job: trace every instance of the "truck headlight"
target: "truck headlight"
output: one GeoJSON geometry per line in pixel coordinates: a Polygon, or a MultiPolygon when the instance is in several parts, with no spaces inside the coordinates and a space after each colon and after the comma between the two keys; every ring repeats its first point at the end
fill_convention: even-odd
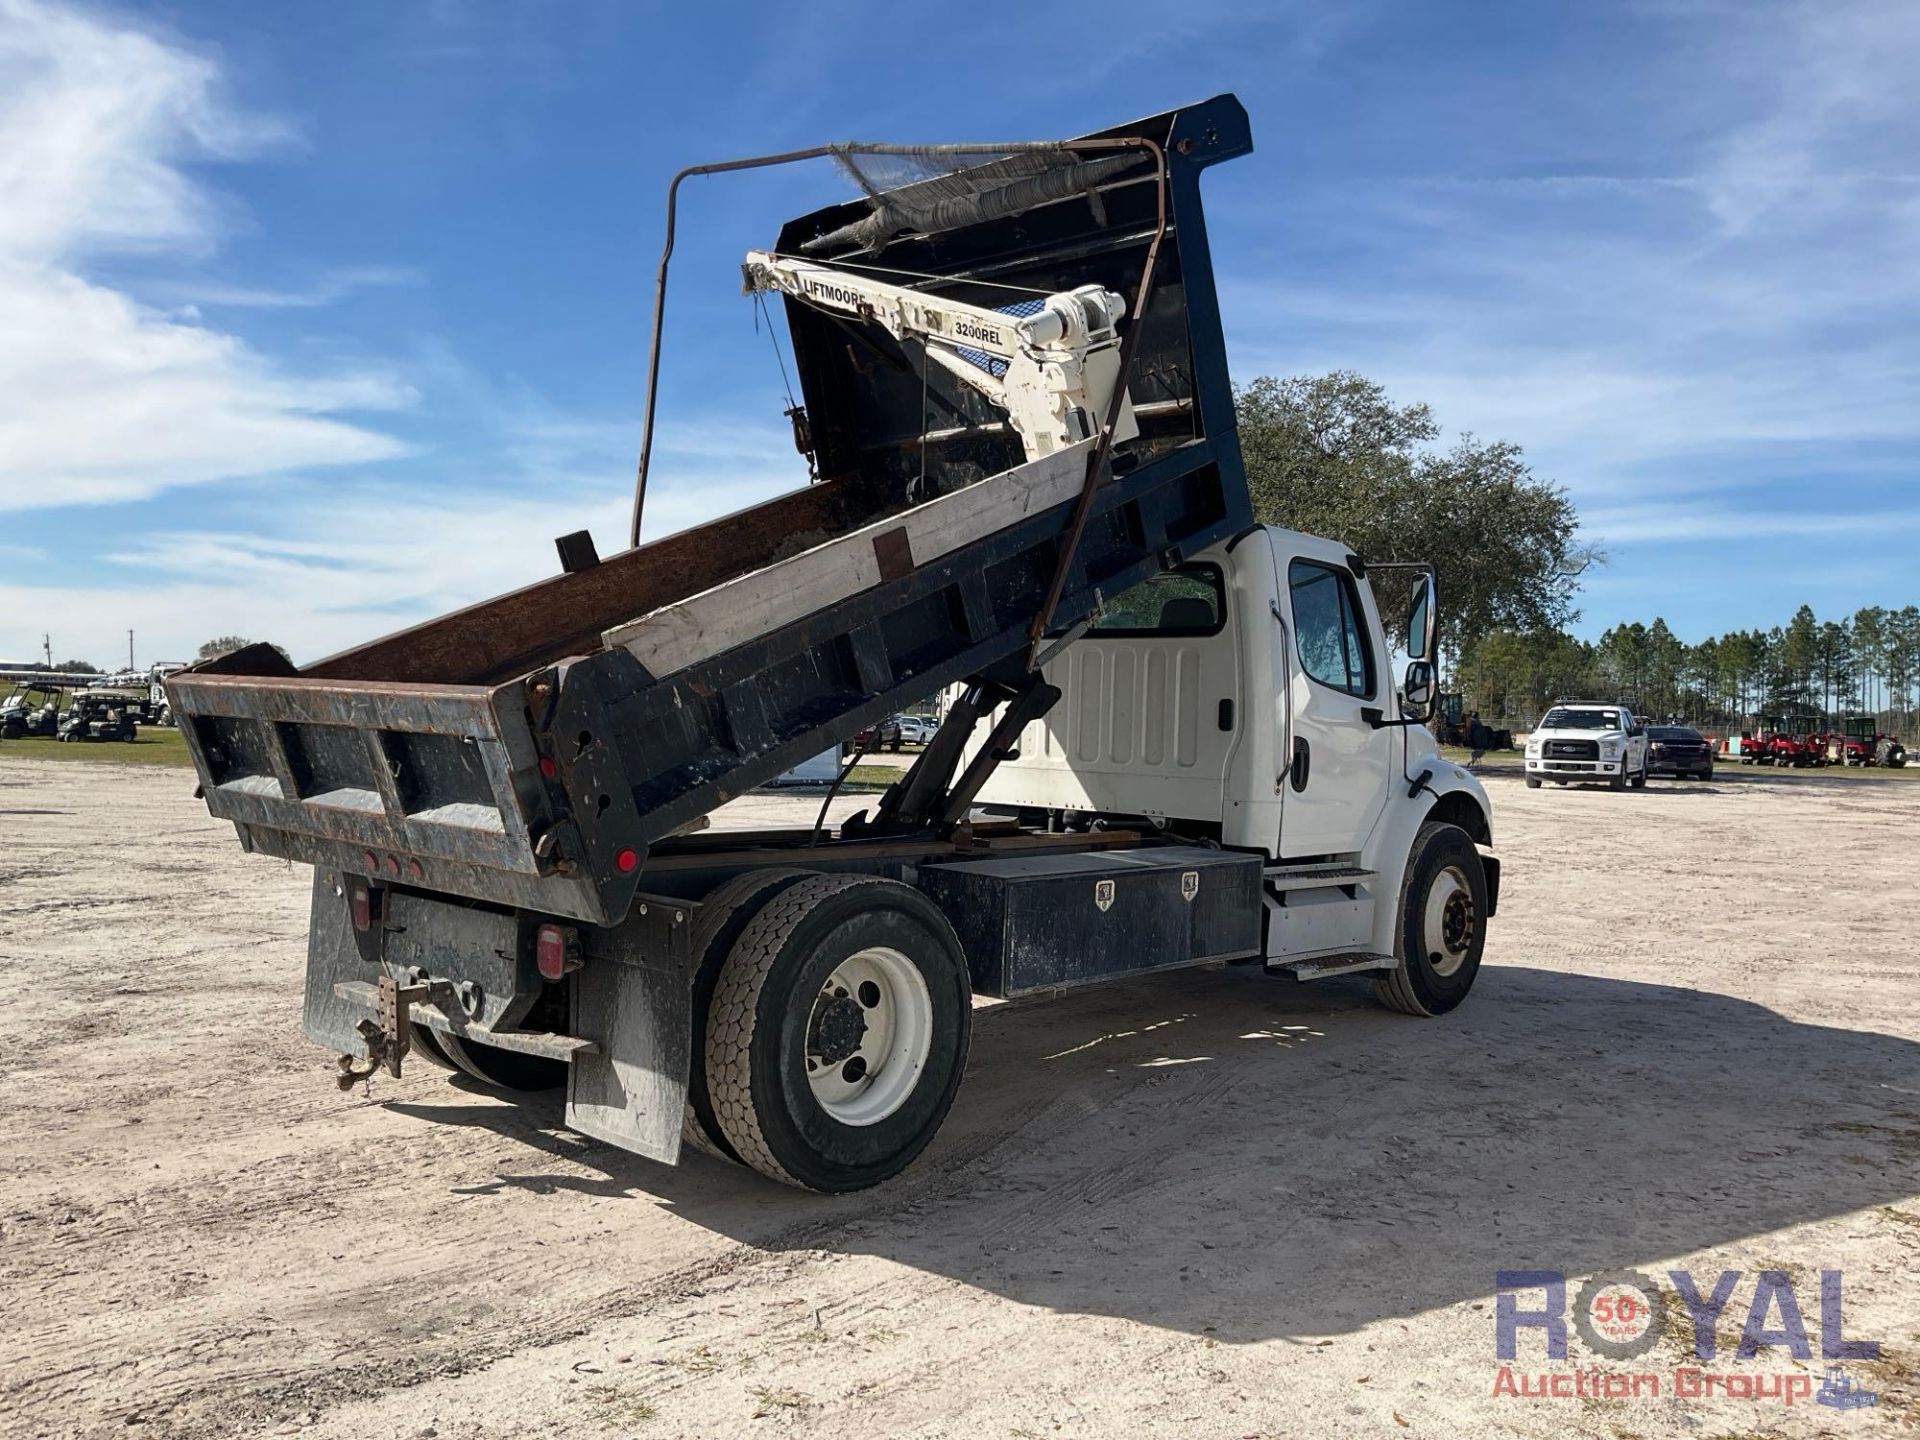
{"type": "Polygon", "coordinates": [[[1621,752],[1621,742],[1616,740],[1606,740],[1601,742],[1600,752],[1603,757],[1608,759],[1617,758],[1621,752]]]}
{"type": "Polygon", "coordinates": [[[1526,756],[1537,758],[1542,752],[1542,742],[1537,739],[1531,739],[1526,743],[1526,756]]]}

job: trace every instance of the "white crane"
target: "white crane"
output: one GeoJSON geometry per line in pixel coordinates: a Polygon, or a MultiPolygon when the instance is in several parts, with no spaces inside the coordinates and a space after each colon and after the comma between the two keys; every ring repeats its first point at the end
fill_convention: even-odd
{"type": "MultiPolygon", "coordinates": [[[[1117,324],[1127,313],[1124,297],[1095,284],[1047,296],[1036,313],[1021,317],[923,292],[837,267],[754,250],[743,267],[749,293],[775,292],[828,311],[879,324],[896,339],[920,341],[928,358],[1005,410],[1031,461],[1097,435],[1121,378],[1117,324]],[[999,372],[987,362],[1003,362],[999,372]]],[[[1130,402],[1123,398],[1114,436],[1116,445],[1139,433],[1130,402]]]]}

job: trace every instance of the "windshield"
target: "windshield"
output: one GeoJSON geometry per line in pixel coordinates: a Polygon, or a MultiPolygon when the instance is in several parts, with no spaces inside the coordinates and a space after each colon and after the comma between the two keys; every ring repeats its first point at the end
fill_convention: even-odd
{"type": "Polygon", "coordinates": [[[1652,740],[1670,742],[1702,742],[1702,736],[1695,730],[1685,727],[1653,727],[1647,732],[1652,740]]]}
{"type": "Polygon", "coordinates": [[[1542,722],[1542,729],[1580,729],[1605,730],[1621,728],[1620,712],[1612,709],[1562,707],[1551,710],[1542,722]]]}

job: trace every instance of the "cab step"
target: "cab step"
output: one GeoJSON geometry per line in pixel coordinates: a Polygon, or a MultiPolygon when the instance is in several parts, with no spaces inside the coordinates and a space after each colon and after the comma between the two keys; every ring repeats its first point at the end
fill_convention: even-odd
{"type": "Polygon", "coordinates": [[[1378,878],[1377,872],[1343,862],[1317,862],[1305,864],[1273,866],[1262,871],[1263,886],[1271,893],[1295,889],[1348,887],[1370,883],[1378,878]]]}
{"type": "Polygon", "coordinates": [[[1306,981],[1359,972],[1391,970],[1399,963],[1393,956],[1364,952],[1351,952],[1303,959],[1273,962],[1267,967],[1270,974],[1291,973],[1297,980],[1306,981]]]}

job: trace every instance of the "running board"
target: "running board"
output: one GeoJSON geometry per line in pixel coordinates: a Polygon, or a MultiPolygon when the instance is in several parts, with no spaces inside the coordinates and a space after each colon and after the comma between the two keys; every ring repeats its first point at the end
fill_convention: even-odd
{"type": "Polygon", "coordinates": [[[1296,960],[1272,962],[1267,967],[1270,974],[1290,973],[1300,982],[1360,972],[1393,970],[1399,963],[1391,956],[1369,953],[1353,952],[1296,960]]]}
{"type": "Polygon", "coordinates": [[[1320,862],[1307,864],[1274,866],[1263,871],[1263,885],[1270,892],[1310,888],[1346,887],[1369,883],[1377,879],[1377,872],[1340,862],[1320,862]]]}

